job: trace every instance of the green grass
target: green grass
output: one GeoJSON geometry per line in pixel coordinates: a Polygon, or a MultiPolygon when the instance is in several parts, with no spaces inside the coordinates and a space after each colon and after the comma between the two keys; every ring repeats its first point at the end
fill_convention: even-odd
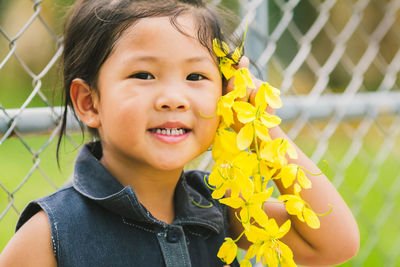
{"type": "MultiPolygon", "coordinates": [[[[47,194],[52,193],[55,189],[46,179],[42,174],[43,171],[51,180],[55,186],[60,187],[64,184],[72,173],[73,165],[77,152],[68,140],[62,147],[61,164],[61,172],[58,168],[55,158],[56,141],[54,140],[40,155],[40,161],[39,166],[41,170],[36,169],[21,187],[13,195],[14,201],[13,205],[20,213],[30,200],[39,198],[47,194]]],[[[10,193],[17,189],[31,169],[33,165],[33,157],[18,138],[10,138],[0,146],[0,182],[10,193]]],[[[2,251],[6,244],[13,234],[19,214],[12,207],[0,221],[0,251],[2,251]]],[[[49,137],[43,136],[38,137],[24,137],[25,141],[33,151],[38,151],[46,142],[49,137]]],[[[0,189],[0,214],[4,211],[9,203],[9,197],[7,193],[0,189]]],[[[80,137],[73,136],[77,143],[80,143],[80,137]]]]}

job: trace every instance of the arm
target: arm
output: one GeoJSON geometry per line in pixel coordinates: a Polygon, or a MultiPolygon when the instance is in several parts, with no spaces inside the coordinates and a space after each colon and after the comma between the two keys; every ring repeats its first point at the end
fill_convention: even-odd
{"type": "MultiPolygon", "coordinates": [[[[265,203],[264,209],[270,218],[274,218],[280,226],[289,218],[292,222],[290,231],[281,240],[293,250],[295,263],[306,265],[329,265],[338,264],[347,260],[353,257],[357,254],[359,246],[359,233],[357,224],[351,212],[337,191],[324,174],[315,176],[306,173],[307,177],[312,183],[312,189],[303,189],[300,194],[303,199],[310,204],[313,210],[318,214],[325,214],[329,209],[329,204],[333,206],[332,212],[328,215],[323,217],[319,217],[322,226],[316,230],[312,229],[304,223],[299,221],[296,216],[292,216],[287,213],[283,203],[265,203]]],[[[289,159],[289,163],[294,163],[313,173],[321,173],[318,167],[293,143],[278,126],[270,130],[270,134],[273,139],[282,137],[288,140],[296,148],[299,158],[295,160],[289,159]]],[[[235,219],[235,212],[239,213],[239,210],[230,209],[231,227],[233,238],[237,237],[243,230],[242,225],[235,219]]],[[[281,194],[293,194],[293,187],[285,189],[281,183],[277,180],[276,184],[281,194]]],[[[242,248],[247,249],[250,244],[244,235],[237,244],[242,248]]],[[[249,93],[249,102],[254,104],[254,98],[256,94],[256,90],[249,93]]],[[[243,58],[238,67],[248,67],[248,62],[247,58],[243,58]]],[[[256,85],[258,88],[262,81],[254,79],[256,85]]],[[[230,90],[228,82],[228,92],[230,90]]]]}
{"type": "MultiPolygon", "coordinates": [[[[318,229],[312,229],[304,223],[299,221],[296,216],[291,216],[287,213],[283,204],[275,203],[265,203],[264,208],[265,212],[272,218],[276,219],[278,225],[282,225],[287,219],[291,219],[292,223],[291,229],[288,234],[283,237],[282,241],[292,249],[296,263],[306,265],[329,265],[338,264],[347,260],[353,257],[357,254],[359,246],[359,233],[357,224],[351,212],[337,191],[324,174],[318,176],[306,175],[312,182],[312,189],[305,189],[300,193],[303,199],[308,202],[316,213],[327,213],[330,203],[334,208],[329,215],[319,218],[322,226],[318,229]]],[[[299,156],[297,160],[289,160],[289,163],[294,163],[303,167],[313,173],[320,173],[318,167],[299,149],[292,143],[296,148],[299,156]]],[[[231,210],[231,224],[233,232],[237,235],[243,231],[241,224],[235,220],[234,210],[231,210]]],[[[277,127],[271,130],[271,137],[274,139],[278,137],[283,137],[290,140],[280,128],[277,127]]],[[[292,193],[293,189],[290,187],[285,189],[279,181],[276,184],[281,194],[292,193]]],[[[245,249],[250,245],[244,236],[239,242],[239,246],[245,249]]]]}
{"type": "Polygon", "coordinates": [[[19,229],[9,242],[3,251],[0,255],[0,267],[27,266],[35,266],[52,267],[57,265],[52,249],[50,227],[47,216],[44,211],[41,211],[36,214],[19,229]]]}

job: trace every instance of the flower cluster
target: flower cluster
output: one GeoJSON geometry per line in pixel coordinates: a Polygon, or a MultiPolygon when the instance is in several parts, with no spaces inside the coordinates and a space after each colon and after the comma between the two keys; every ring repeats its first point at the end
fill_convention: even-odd
{"type": "Polygon", "coordinates": [[[290,219],[279,226],[273,218],[269,218],[263,207],[273,193],[274,187],[266,188],[269,181],[279,179],[285,188],[293,187],[293,194],[281,195],[277,200],[284,203],[288,213],[295,216],[312,228],[319,228],[320,224],[317,216],[306,202],[300,196],[300,191],[311,187],[311,183],[300,166],[288,163],[288,158],[297,159],[297,154],[296,150],[289,141],[283,138],[272,139],[269,133],[269,129],[280,124],[281,120],[278,116],[269,113],[267,107],[274,109],[281,107],[280,91],[265,82],[259,87],[255,97],[255,105],[242,101],[248,94],[248,89],[256,89],[255,85],[247,68],[237,68],[241,55],[241,48],[237,48],[231,54],[227,44],[222,41],[214,39],[213,44],[213,49],[219,60],[220,73],[228,80],[233,79],[234,89],[220,98],[217,107],[217,114],[222,118],[213,144],[212,153],[215,163],[211,173],[208,178],[208,186],[213,189],[212,197],[224,204],[238,210],[236,216],[245,229],[236,241],[228,237],[220,248],[217,256],[229,265],[235,259],[237,251],[236,243],[244,234],[251,245],[239,266],[251,266],[250,259],[254,257],[259,261],[270,266],[296,266],[293,260],[293,254],[290,248],[279,240],[290,230],[291,224],[290,219]],[[240,123],[241,127],[235,130],[231,127],[240,123]]]}

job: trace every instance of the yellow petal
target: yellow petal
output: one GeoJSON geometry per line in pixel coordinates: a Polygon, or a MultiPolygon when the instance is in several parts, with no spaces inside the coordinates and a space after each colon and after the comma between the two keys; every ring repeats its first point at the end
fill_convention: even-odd
{"type": "Polygon", "coordinates": [[[220,175],[217,170],[213,170],[210,174],[208,179],[208,183],[212,186],[214,186],[219,187],[224,181],[224,180],[220,175]]]}
{"type": "Polygon", "coordinates": [[[295,148],[291,143],[286,140],[286,142],[287,152],[290,158],[293,159],[297,159],[298,157],[297,152],[295,148]]]}
{"type": "Polygon", "coordinates": [[[280,174],[281,180],[284,187],[287,188],[292,185],[294,180],[295,180],[297,172],[299,167],[297,165],[293,164],[289,164],[289,165],[282,168],[280,174]]]}
{"type": "Polygon", "coordinates": [[[245,205],[240,211],[240,217],[242,221],[242,224],[246,224],[250,223],[250,217],[249,210],[245,205]]]}
{"type": "Polygon", "coordinates": [[[246,200],[248,200],[254,192],[254,185],[252,180],[247,176],[241,175],[236,180],[242,194],[242,197],[246,200]]]}
{"type": "Polygon", "coordinates": [[[258,137],[262,140],[265,141],[270,141],[272,140],[269,134],[269,132],[268,128],[263,125],[260,121],[256,120],[255,123],[255,128],[257,136],[258,137]]]}
{"type": "Polygon", "coordinates": [[[268,222],[268,217],[264,211],[258,206],[251,206],[249,209],[251,217],[253,217],[256,222],[261,226],[265,226],[268,222]]]}
{"type": "Polygon", "coordinates": [[[286,201],[285,206],[288,213],[292,215],[297,215],[302,213],[304,207],[304,203],[301,201],[300,201],[293,199],[288,199],[290,200],[286,201]]]}
{"type": "Polygon", "coordinates": [[[238,63],[241,56],[240,48],[239,47],[235,48],[235,49],[232,55],[232,59],[237,63],[238,63]]]}
{"type": "Polygon", "coordinates": [[[267,104],[266,97],[266,91],[267,83],[263,82],[265,83],[262,83],[255,97],[255,104],[257,107],[261,105],[265,105],[267,104]]]}
{"type": "Polygon", "coordinates": [[[288,220],[279,228],[278,235],[277,234],[276,238],[281,238],[285,235],[287,234],[290,229],[291,225],[291,221],[289,220],[288,220]]]}
{"type": "Polygon", "coordinates": [[[217,258],[218,257],[223,261],[228,264],[232,263],[235,258],[236,258],[237,252],[237,246],[234,241],[230,238],[225,238],[226,241],[222,244],[217,254],[217,258]]]}
{"type": "MultiPolygon", "coordinates": [[[[241,71],[239,71],[235,73],[234,81],[234,85],[235,89],[238,88],[246,88],[247,90],[247,83],[246,78],[241,71]]],[[[240,96],[243,97],[245,96],[240,96]]]]}
{"type": "Polygon", "coordinates": [[[294,195],[286,194],[285,195],[281,195],[278,197],[278,201],[286,201],[290,199],[295,198],[297,199],[298,197],[294,195]]]}
{"type": "Polygon", "coordinates": [[[240,267],[252,267],[252,265],[250,261],[246,259],[245,259],[241,261],[240,262],[240,267]]]}
{"type": "Polygon", "coordinates": [[[224,41],[220,41],[220,43],[216,38],[214,39],[213,40],[213,47],[214,53],[215,53],[217,57],[225,57],[229,52],[229,47],[224,41]]]}
{"type": "Polygon", "coordinates": [[[228,130],[226,129],[220,132],[220,143],[224,153],[228,152],[233,154],[237,154],[241,151],[237,148],[237,133],[232,130],[228,130]]]}
{"type": "Polygon", "coordinates": [[[282,106],[282,102],[279,96],[280,95],[280,91],[276,88],[273,87],[268,84],[268,85],[266,88],[266,98],[268,105],[272,107],[274,109],[280,108],[282,106]]]}
{"type": "Polygon", "coordinates": [[[220,63],[219,64],[220,70],[225,78],[228,80],[234,76],[237,70],[232,66],[234,63],[231,59],[224,57],[220,59],[220,63]]]}
{"type": "Polygon", "coordinates": [[[222,116],[223,121],[228,127],[234,123],[234,121],[233,112],[231,108],[224,103],[222,101],[222,103],[218,105],[218,110],[217,114],[221,116],[222,116]]]}
{"type": "Polygon", "coordinates": [[[254,107],[250,104],[246,102],[240,101],[238,101],[233,104],[233,108],[237,114],[237,117],[239,121],[243,123],[247,123],[252,121],[255,119],[255,115],[256,111],[254,107]]]}
{"type": "Polygon", "coordinates": [[[297,195],[299,195],[300,191],[301,193],[301,188],[299,184],[295,183],[294,188],[294,193],[297,195]]]}
{"type": "Polygon", "coordinates": [[[305,208],[303,211],[303,215],[306,222],[308,226],[314,229],[318,229],[320,227],[320,223],[319,219],[315,213],[310,209],[309,208],[305,208]]]}
{"type": "Polygon", "coordinates": [[[247,178],[253,174],[253,172],[254,168],[258,165],[257,156],[255,153],[249,153],[245,151],[241,151],[233,160],[233,164],[236,168],[240,169],[243,174],[243,176],[247,176],[246,179],[251,180],[247,178]]]}
{"type": "Polygon", "coordinates": [[[243,205],[244,203],[244,201],[239,197],[227,197],[229,198],[224,198],[219,200],[220,202],[221,203],[231,207],[235,209],[237,209],[243,205]]]}
{"type": "Polygon", "coordinates": [[[260,157],[265,160],[268,161],[274,161],[272,160],[276,157],[277,151],[277,146],[278,146],[280,141],[278,140],[281,138],[276,138],[278,139],[275,139],[270,142],[263,142],[261,148],[260,153],[260,157]]]}
{"type": "Polygon", "coordinates": [[[265,227],[265,228],[271,236],[272,237],[276,235],[278,233],[279,229],[279,228],[274,218],[268,220],[268,224],[265,227]]]}
{"type": "Polygon", "coordinates": [[[239,71],[242,73],[245,78],[246,82],[246,87],[248,87],[252,89],[255,89],[255,85],[251,77],[250,71],[246,68],[241,68],[239,71]]]}
{"type": "Polygon", "coordinates": [[[303,188],[307,189],[312,187],[312,183],[311,182],[306,176],[303,170],[299,168],[297,174],[297,179],[299,183],[303,188]]]}
{"type": "Polygon", "coordinates": [[[252,259],[255,255],[257,250],[258,245],[255,244],[253,244],[257,242],[252,240],[254,239],[249,238],[246,232],[246,236],[249,241],[253,243],[252,245],[250,245],[249,249],[248,249],[246,254],[245,257],[246,260],[252,259]]]}
{"type": "Polygon", "coordinates": [[[273,192],[274,187],[270,187],[264,192],[257,193],[252,196],[250,201],[252,202],[250,203],[258,203],[262,204],[264,202],[269,198],[270,198],[273,192]]]}
{"type": "Polygon", "coordinates": [[[274,115],[271,115],[265,112],[261,115],[261,121],[266,127],[271,128],[276,126],[280,124],[281,120],[278,116],[274,115]]]}
{"type": "Polygon", "coordinates": [[[237,144],[239,149],[242,150],[246,149],[250,146],[253,141],[253,128],[252,124],[245,124],[244,127],[241,128],[237,136],[237,144]]]}
{"type": "Polygon", "coordinates": [[[265,254],[265,257],[269,267],[278,267],[279,263],[279,258],[277,254],[277,251],[273,248],[268,248],[268,249],[265,254]]]}
{"type": "Polygon", "coordinates": [[[212,196],[214,199],[218,199],[222,198],[225,194],[226,193],[227,187],[226,185],[223,185],[219,187],[212,192],[212,196]]]}

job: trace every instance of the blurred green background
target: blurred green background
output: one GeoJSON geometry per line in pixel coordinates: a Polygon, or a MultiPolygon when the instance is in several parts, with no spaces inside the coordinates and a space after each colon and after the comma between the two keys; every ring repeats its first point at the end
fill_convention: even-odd
{"type": "MultiPolygon", "coordinates": [[[[329,139],[322,143],[328,148],[320,160],[327,160],[329,166],[327,173],[355,214],[359,225],[361,237],[361,248],[359,256],[342,266],[400,266],[399,248],[400,244],[400,193],[400,151],[399,114],[384,114],[377,117],[365,117],[342,120],[329,139]],[[358,152],[347,162],[343,162],[344,157],[349,156],[349,151],[356,145],[360,145],[358,152]],[[368,119],[372,121],[367,131],[361,132],[368,119]]],[[[56,187],[62,186],[70,177],[77,152],[75,143],[80,144],[84,141],[79,134],[73,134],[70,140],[66,140],[61,147],[61,172],[58,168],[55,158],[56,138],[39,154],[40,158],[39,169],[35,170],[31,176],[24,180],[32,167],[35,158],[33,154],[39,151],[48,140],[48,136],[23,136],[23,142],[17,137],[10,138],[0,145],[0,185],[10,191],[16,190],[13,205],[20,213],[30,200],[38,198],[54,191],[56,187]]],[[[329,13],[328,26],[313,39],[310,59],[293,74],[292,86],[286,95],[307,94],[316,83],[320,75],[318,67],[324,64],[334,49],[337,35],[345,28],[354,11],[355,1],[337,0],[329,13]]],[[[347,87],[354,76],[352,71],[367,50],[371,35],[387,14],[381,7],[392,1],[370,0],[363,11],[358,27],[347,41],[343,57],[330,74],[328,83],[323,93],[342,93],[347,87]]],[[[299,51],[299,36],[303,36],[314,24],[320,13],[314,0],[301,0],[293,10],[292,24],[283,33],[277,41],[273,59],[267,63],[268,79],[274,86],[279,87],[285,78],[285,70],[291,63],[299,51]]],[[[35,20],[16,42],[17,47],[16,52],[34,74],[40,73],[58,49],[57,42],[39,20],[35,20]]],[[[32,78],[13,55],[0,71],[0,108],[11,109],[20,107],[32,91],[32,78]]],[[[379,44],[377,57],[363,74],[361,87],[356,92],[372,92],[378,90],[388,70],[387,66],[395,56],[400,46],[399,30],[400,26],[399,11],[396,18],[393,25],[379,44]]],[[[17,35],[35,11],[33,2],[28,0],[2,0],[0,4],[0,28],[11,38],[17,35]]],[[[35,96],[28,107],[45,107],[49,104],[60,105],[61,76],[59,67],[55,66],[42,78],[41,97],[35,96]]],[[[39,6],[42,19],[59,38],[62,34],[64,15],[73,0],[44,0],[39,6]]],[[[320,134],[329,125],[330,116],[324,121],[310,121],[293,140],[309,155],[312,155],[321,141],[320,134]]],[[[0,252],[13,234],[18,215],[13,206],[0,221],[0,252]]],[[[270,34],[280,25],[284,12],[279,4],[293,2],[272,0],[268,2],[269,16],[267,20],[270,34]]],[[[243,15],[239,5],[247,1],[225,0],[220,4],[232,10],[236,15],[243,15]]],[[[10,42],[0,33],[0,64],[10,51],[10,42]]],[[[4,190],[0,189],[0,214],[9,204],[10,198],[4,190]]],[[[400,76],[396,71],[394,86],[390,90],[399,92],[400,76]]],[[[295,122],[287,122],[282,125],[283,130],[290,131],[295,122]]],[[[322,162],[317,162],[321,169],[326,168],[322,162]]],[[[231,25],[234,29],[237,24],[233,19],[231,25]]],[[[269,40],[265,39],[263,45],[268,45],[269,40]]]]}

